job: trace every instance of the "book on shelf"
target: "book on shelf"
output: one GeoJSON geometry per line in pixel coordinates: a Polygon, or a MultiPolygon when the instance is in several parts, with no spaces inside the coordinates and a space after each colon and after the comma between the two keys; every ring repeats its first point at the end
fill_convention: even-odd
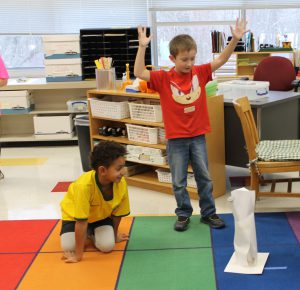
{"type": "Polygon", "coordinates": [[[222,52],[223,48],[224,49],[226,41],[225,40],[225,33],[223,32],[218,31],[214,30],[215,31],[211,31],[212,50],[213,53],[217,53],[222,52]]]}

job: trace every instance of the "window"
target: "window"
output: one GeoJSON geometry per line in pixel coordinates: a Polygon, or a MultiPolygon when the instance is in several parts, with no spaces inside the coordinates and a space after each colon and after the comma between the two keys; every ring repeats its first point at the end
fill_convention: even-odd
{"type": "MultiPolygon", "coordinates": [[[[157,37],[154,41],[154,52],[153,52],[155,64],[162,66],[172,66],[169,56],[169,50],[168,45],[170,40],[176,35],[182,33],[190,34],[195,40],[198,46],[198,50],[196,63],[205,63],[212,60],[212,53],[210,32],[213,30],[224,32],[226,36],[230,36],[230,25],[234,25],[236,18],[245,15],[248,22],[247,26],[253,32],[255,40],[255,49],[258,49],[260,43],[277,45],[278,41],[282,46],[282,41],[286,39],[292,42],[292,47],[296,49],[300,48],[299,30],[300,26],[300,4],[295,1],[288,1],[284,4],[279,5],[279,1],[274,1],[270,3],[255,1],[246,1],[243,6],[243,1],[237,1],[235,8],[225,7],[221,9],[216,6],[209,9],[193,9],[187,10],[183,7],[168,9],[165,5],[162,9],[153,5],[152,12],[152,24],[154,32],[157,37]]],[[[169,1],[160,1],[164,3],[169,1]]]]}
{"type": "Polygon", "coordinates": [[[43,61],[44,59],[42,44],[42,37],[35,35],[27,36],[29,35],[0,35],[0,53],[2,56],[8,69],[19,68],[40,68],[44,67],[43,61]]]}
{"type": "Polygon", "coordinates": [[[108,0],[95,1],[91,0],[50,0],[46,1],[34,0],[11,0],[2,2],[0,12],[1,25],[0,30],[0,51],[8,68],[28,68],[43,67],[43,53],[41,35],[46,34],[66,34],[79,33],[79,29],[90,28],[127,27],[135,27],[139,25],[151,25],[152,33],[156,36],[152,42],[154,64],[163,66],[172,64],[169,60],[168,42],[176,35],[180,33],[188,33],[195,39],[198,46],[197,63],[203,63],[212,60],[210,31],[215,30],[223,32],[228,36],[230,32],[230,25],[235,23],[236,18],[242,15],[246,15],[248,26],[254,34],[257,49],[259,43],[277,44],[279,38],[281,44],[285,34],[294,48],[300,48],[299,32],[300,24],[300,5],[299,0],[286,0],[283,5],[281,0],[266,1],[254,0],[241,0],[231,1],[219,0],[211,1],[207,0],[203,1],[193,0],[188,1],[166,0],[130,0],[126,1],[118,0],[114,1],[108,0]],[[150,9],[152,19],[150,24],[147,16],[150,9]],[[11,21],[12,15],[19,21],[11,21]]]}
{"type": "Polygon", "coordinates": [[[79,34],[79,30],[85,28],[129,27],[135,27],[139,25],[147,25],[148,22],[147,1],[135,0],[129,0],[125,1],[119,0],[114,1],[108,0],[95,1],[91,0],[50,0],[46,1],[36,0],[11,0],[9,1],[2,1],[1,5],[0,14],[1,23],[0,30],[0,51],[6,64],[9,69],[16,68],[32,68],[43,67],[43,52],[41,35],[50,34],[79,34]],[[12,22],[12,18],[19,20],[12,22]]]}
{"type": "Polygon", "coordinates": [[[248,25],[251,29],[254,34],[256,41],[256,48],[258,49],[260,43],[276,45],[278,41],[280,46],[284,40],[286,35],[288,41],[292,41],[292,48],[300,48],[299,34],[300,22],[300,8],[289,8],[285,9],[246,9],[246,16],[248,20],[248,25]]]}
{"type": "Polygon", "coordinates": [[[193,10],[189,11],[154,11],[156,20],[154,27],[156,29],[157,41],[156,45],[157,47],[157,64],[160,66],[173,66],[169,58],[169,49],[168,44],[173,37],[179,34],[189,34],[194,38],[197,44],[197,54],[196,63],[200,64],[208,62],[212,60],[211,31],[215,30],[223,32],[228,36],[230,32],[230,25],[235,23],[236,19],[240,14],[240,10],[193,10]]]}

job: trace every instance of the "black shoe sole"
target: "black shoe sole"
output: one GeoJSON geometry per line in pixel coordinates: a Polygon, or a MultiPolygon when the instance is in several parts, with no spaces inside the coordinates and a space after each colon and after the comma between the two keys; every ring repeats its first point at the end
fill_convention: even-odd
{"type": "Polygon", "coordinates": [[[189,227],[181,228],[180,229],[175,227],[174,226],[174,230],[178,232],[183,232],[187,230],[188,228],[189,227]]]}
{"type": "Polygon", "coordinates": [[[190,224],[190,219],[188,219],[185,226],[181,228],[176,228],[176,225],[177,221],[175,222],[174,229],[176,231],[182,232],[187,230],[188,228],[189,222],[190,224]]]}
{"type": "Polygon", "coordinates": [[[213,225],[210,223],[206,221],[201,219],[200,221],[205,224],[209,225],[211,228],[220,229],[225,227],[225,223],[224,225],[216,226],[218,225],[213,225]]]}

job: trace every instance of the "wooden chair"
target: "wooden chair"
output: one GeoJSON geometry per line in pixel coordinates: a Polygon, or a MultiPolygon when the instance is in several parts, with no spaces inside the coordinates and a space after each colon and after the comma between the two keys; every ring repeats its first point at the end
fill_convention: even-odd
{"type": "MultiPolygon", "coordinates": [[[[292,178],[286,178],[266,180],[263,178],[263,174],[290,172],[300,172],[300,160],[285,161],[263,161],[259,160],[256,152],[256,148],[259,142],[260,142],[255,122],[253,116],[250,104],[247,97],[242,97],[233,101],[234,106],[241,123],[249,159],[249,167],[251,175],[251,189],[256,191],[256,197],[263,196],[290,197],[300,197],[300,193],[291,193],[292,189],[292,182],[300,181],[300,177],[292,178]],[[287,192],[275,192],[276,183],[280,182],[287,182],[287,192]],[[271,188],[269,192],[260,191],[260,185],[264,185],[266,183],[271,183],[271,188]]],[[[275,140],[270,142],[276,142],[275,140]]]]}

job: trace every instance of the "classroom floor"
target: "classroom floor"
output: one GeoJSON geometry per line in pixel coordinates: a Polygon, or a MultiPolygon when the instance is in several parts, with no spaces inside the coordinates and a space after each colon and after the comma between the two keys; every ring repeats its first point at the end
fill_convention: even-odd
{"type": "MultiPolygon", "coordinates": [[[[51,192],[58,182],[74,181],[82,172],[78,146],[41,147],[9,148],[2,148],[0,163],[0,168],[6,177],[0,181],[0,220],[7,220],[51,219],[60,219],[60,211],[59,204],[65,193],[61,192],[51,192]]],[[[130,186],[129,190],[132,215],[165,215],[174,214],[175,204],[174,196],[166,194],[130,186]]],[[[300,199],[292,198],[261,198],[256,204],[256,212],[263,212],[276,211],[280,212],[300,210],[300,199]]],[[[228,193],[216,199],[217,213],[231,213],[231,202],[227,200],[230,195],[228,183],[228,193]]],[[[247,170],[238,168],[227,167],[227,176],[238,176],[247,174],[247,170]]],[[[199,214],[198,202],[193,200],[194,213],[199,214]]],[[[295,190],[300,189],[300,183],[295,186],[295,190]]]]}

